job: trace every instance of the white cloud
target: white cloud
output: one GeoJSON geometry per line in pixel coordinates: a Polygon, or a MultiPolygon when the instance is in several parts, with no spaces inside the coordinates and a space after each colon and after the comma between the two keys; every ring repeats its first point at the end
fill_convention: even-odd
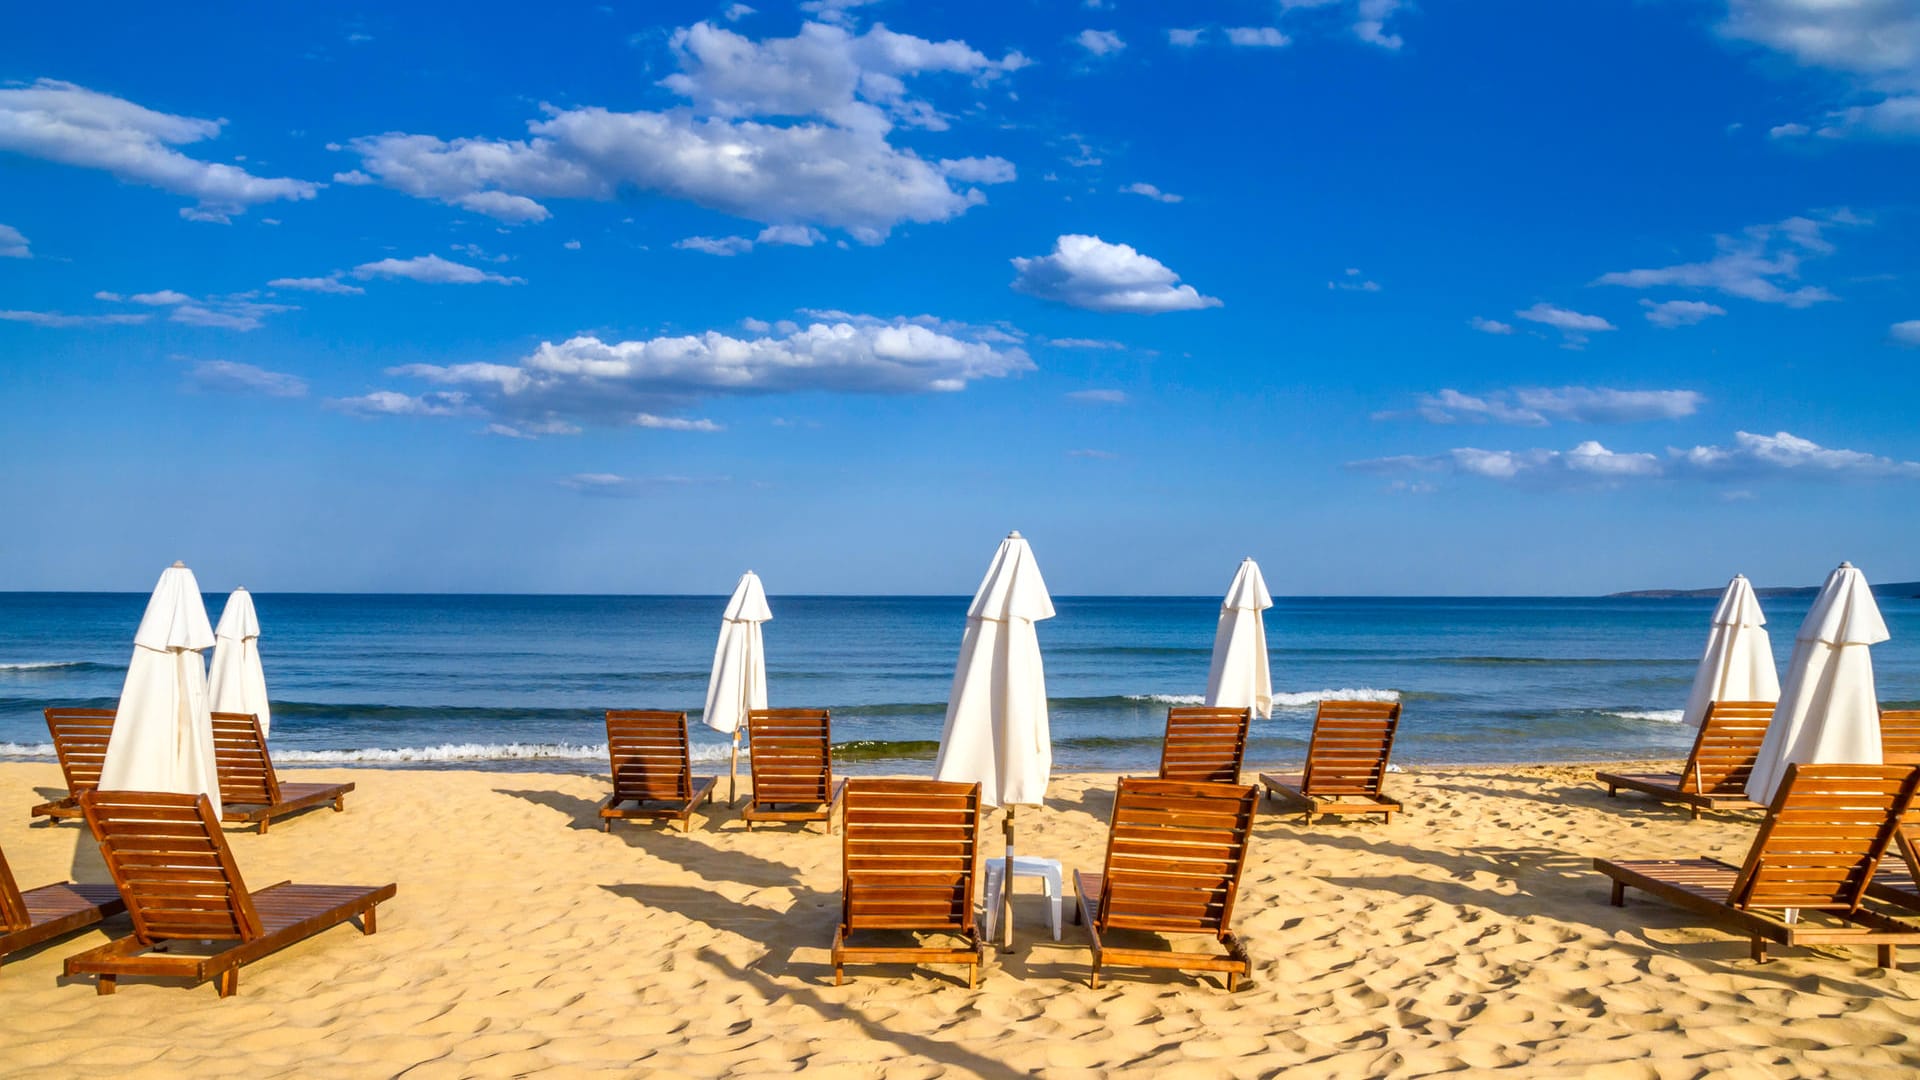
{"type": "Polygon", "coordinates": [[[28,239],[18,229],[5,225],[0,225],[0,257],[30,259],[31,255],[28,239]]]}
{"type": "Polygon", "coordinates": [[[146,322],[151,316],[145,314],[112,314],[70,315],[57,312],[47,312],[16,310],[0,310],[0,320],[20,322],[49,328],[68,328],[98,325],[132,325],[146,322]]]}
{"type": "Polygon", "coordinates": [[[1230,44],[1239,47],[1260,47],[1275,48],[1287,46],[1291,43],[1291,39],[1275,27],[1236,27],[1226,29],[1225,33],[1230,44]]]}
{"type": "Polygon", "coordinates": [[[578,435],[584,430],[579,426],[562,420],[552,419],[543,421],[522,421],[515,424],[489,423],[481,432],[487,434],[529,441],[548,435],[578,435]]]}
{"type": "Polygon", "coordinates": [[[1570,450],[1489,450],[1467,447],[1430,455],[1403,455],[1351,462],[1347,467],[1359,471],[1390,474],[1408,472],[1466,475],[1537,487],[1612,485],[1627,479],[1659,477],[1753,480],[1768,477],[1844,477],[1862,479],[1920,479],[1920,462],[1895,459],[1854,450],[1828,448],[1786,432],[1767,435],[1739,431],[1730,446],[1696,446],[1690,449],[1669,448],[1664,458],[1649,452],[1615,452],[1594,441],[1582,442],[1570,450]]]}
{"type": "Polygon", "coordinates": [[[1045,256],[1013,258],[1017,275],[1012,287],[1033,296],[1094,311],[1150,314],[1221,306],[1220,299],[1202,295],[1192,285],[1178,284],[1179,275],[1155,259],[1140,253],[1129,245],[1107,243],[1096,236],[1069,234],[1058,237],[1053,252],[1045,256]]]}
{"type": "Polygon", "coordinates": [[[159,290],[154,292],[134,294],[125,298],[127,302],[149,306],[169,306],[189,302],[192,297],[174,290],[159,290]]]}
{"type": "Polygon", "coordinates": [[[1341,278],[1328,281],[1327,286],[1329,290],[1380,292],[1382,287],[1375,281],[1361,277],[1361,270],[1357,268],[1347,268],[1341,278]]]}
{"type": "Polygon", "coordinates": [[[1715,238],[1717,254],[1709,260],[1649,269],[1637,269],[1604,274],[1594,283],[1639,288],[1674,286],[1708,290],[1744,299],[1801,308],[1836,298],[1824,288],[1813,286],[1785,287],[1798,280],[1801,261],[1807,256],[1829,254],[1834,248],[1822,233],[1830,225],[1860,224],[1859,219],[1843,209],[1816,219],[1799,215],[1776,223],[1749,227],[1737,236],[1721,235],[1715,238]]]}
{"type": "Polygon", "coordinates": [[[1644,314],[1648,321],[1663,328],[1672,328],[1695,325],[1710,317],[1726,315],[1725,309],[1713,304],[1701,301],[1687,301],[1679,300],[1658,302],[1648,299],[1640,299],[1640,305],[1647,309],[1644,314]]]}
{"type": "Polygon", "coordinates": [[[551,212],[536,199],[614,199],[629,189],[655,193],[765,224],[800,224],[842,229],[861,242],[878,243],[901,222],[945,222],[986,199],[978,188],[953,185],[1010,180],[1013,169],[990,158],[937,164],[888,141],[895,125],[941,130],[948,120],[929,100],[908,93],[907,79],[945,73],[981,85],[1029,63],[1016,51],[994,61],[961,41],[935,42],[875,26],[858,36],[839,26],[810,22],[794,37],[756,41],[705,22],[675,32],[669,43],[679,70],[660,83],[692,104],[667,111],[615,112],[605,108],[542,106],[546,117],[529,123],[527,139],[442,138],[396,132],[353,140],[364,170],[391,188],[516,223],[544,220],[551,212]]]}
{"type": "Polygon", "coordinates": [[[1047,342],[1052,346],[1064,348],[1107,350],[1125,350],[1126,345],[1118,341],[1107,339],[1073,338],[1055,338],[1047,342]]]}
{"type": "Polygon", "coordinates": [[[563,248],[567,250],[580,250],[582,247],[582,242],[576,239],[574,240],[569,240],[563,243],[563,248]]]}
{"type": "Polygon", "coordinates": [[[1067,393],[1066,398],[1083,403],[1117,405],[1127,403],[1128,397],[1124,391],[1113,389],[1086,389],[1067,393]]]}
{"type": "Polygon", "coordinates": [[[773,225],[765,228],[756,236],[756,241],[761,244],[783,245],[809,247],[825,241],[826,237],[819,230],[803,225],[773,225]]]}
{"type": "Polygon", "coordinates": [[[683,488],[697,485],[723,483],[727,481],[727,477],[704,478],[678,475],[631,476],[609,473],[579,473],[558,479],[559,485],[589,496],[602,497],[636,497],[651,491],[672,488],[683,488]]]}
{"type": "Polygon", "coordinates": [[[189,385],[198,390],[255,394],[272,397],[301,397],[308,393],[308,384],[303,378],[290,374],[270,371],[250,364],[220,360],[197,361],[189,370],[186,377],[189,385]]]}
{"type": "MultiPolygon", "coordinates": [[[[332,180],[335,183],[348,186],[364,186],[376,183],[374,178],[359,170],[352,170],[333,173],[332,180]]],[[[338,145],[332,145],[329,149],[339,149],[338,145]]]]}
{"type": "Polygon", "coordinates": [[[804,326],[776,325],[749,338],[717,332],[614,342],[586,334],[556,343],[549,341],[516,363],[414,364],[390,369],[388,374],[457,389],[472,396],[468,403],[494,420],[523,427],[530,422],[574,421],[694,430],[719,430],[712,422],[675,416],[699,401],[719,396],[814,392],[893,394],[960,391],[977,379],[1008,377],[1034,369],[1026,351],[987,340],[998,333],[992,328],[965,327],[929,317],[889,320],[839,313],[804,326]]]}
{"type": "MultiPolygon", "coordinates": [[[[1677,419],[1695,414],[1705,399],[1701,393],[1690,390],[1623,390],[1601,387],[1570,386],[1555,388],[1522,388],[1472,396],[1450,388],[1417,398],[1415,414],[1433,423],[1485,422],[1543,427],[1554,421],[1585,423],[1622,423],[1677,419]]],[[[1391,419],[1403,414],[1381,413],[1375,419],[1391,419]]]]}
{"type": "Polygon", "coordinates": [[[1205,34],[1205,28],[1194,28],[1190,29],[1172,28],[1167,31],[1168,43],[1174,47],[1187,48],[1194,47],[1201,43],[1205,34]]]}
{"type": "Polygon", "coordinates": [[[250,331],[262,327],[266,315],[298,310],[294,305],[261,302],[252,298],[258,293],[245,293],[197,298],[174,290],[164,289],[122,297],[116,293],[102,291],[95,294],[97,299],[156,307],[171,307],[168,321],[185,325],[242,331],[250,331]]]}
{"type": "Polygon", "coordinates": [[[729,22],[736,22],[745,17],[755,13],[756,9],[744,3],[733,3],[724,10],[723,17],[729,22]]]}
{"type": "MultiPolygon", "coordinates": [[[[1817,127],[1817,134],[1831,139],[1861,135],[1888,138],[1920,138],[1920,9],[1909,0],[1728,0],[1727,17],[1718,27],[1724,36],[1757,44],[1783,54],[1801,66],[1837,72],[1848,85],[1848,98],[1870,100],[1829,111],[1817,127]]],[[[1776,126],[1770,134],[1800,136],[1812,130],[1808,124],[1793,122],[1776,126]]]]}
{"type": "Polygon", "coordinates": [[[1350,462],[1348,467],[1360,471],[1389,474],[1399,472],[1447,473],[1540,486],[1609,486],[1625,479],[1660,475],[1663,467],[1658,456],[1650,453],[1612,451],[1597,441],[1581,442],[1569,450],[1532,449],[1515,451],[1459,448],[1432,455],[1404,455],[1350,462]]]}
{"type": "Polygon", "coordinates": [[[1154,185],[1142,182],[1135,182],[1121,189],[1125,193],[1140,195],[1160,202],[1172,204],[1182,202],[1183,196],[1163,191],[1154,185]]]}
{"type": "Polygon", "coordinates": [[[1828,448],[1784,431],[1770,435],[1736,432],[1732,446],[1699,446],[1669,451],[1677,466],[1710,475],[1748,476],[1756,474],[1845,475],[1864,477],[1920,478],[1920,462],[1902,461],[1853,450],[1828,448]]]}
{"type": "Polygon", "coordinates": [[[480,283],[523,284],[525,279],[496,274],[429,254],[408,259],[387,258],[358,265],[352,272],[357,278],[368,279],[376,277],[406,279],[424,283],[445,284],[469,284],[480,283]]]}
{"type": "Polygon", "coordinates": [[[1791,122],[1772,126],[1768,132],[1769,138],[1778,139],[1786,139],[1803,137],[1811,133],[1811,128],[1804,124],[1795,122],[1791,122]]]}
{"type": "Polygon", "coordinates": [[[672,247],[717,256],[732,256],[750,252],[755,244],[752,240],[741,236],[713,237],[698,236],[690,236],[674,243],[672,247]]]}
{"type": "Polygon", "coordinates": [[[1890,327],[1889,334],[1892,340],[1901,344],[1920,348],[1920,319],[1895,323],[1890,327]]]}
{"type": "Polygon", "coordinates": [[[1118,34],[1109,30],[1098,30],[1089,28],[1080,32],[1073,40],[1092,56],[1101,57],[1118,53],[1126,48],[1126,44],[1118,34]]]}
{"type": "Polygon", "coordinates": [[[150,110],[127,100],[61,81],[41,79],[25,87],[0,88],[0,149],[76,167],[103,170],[122,180],[198,199],[197,205],[180,210],[189,220],[222,222],[258,203],[313,198],[319,185],[294,179],[257,177],[236,166],[193,159],[173,148],[218,137],[225,121],[192,118],[150,110]]]}
{"type": "Polygon", "coordinates": [[[1012,183],[1018,175],[1014,164],[1000,157],[988,156],[955,159],[943,159],[938,163],[942,174],[951,179],[965,183],[986,184],[1012,183]]]}
{"type": "Polygon", "coordinates": [[[1514,328],[1511,324],[1496,320],[1492,320],[1477,316],[1468,323],[1472,328],[1480,332],[1499,335],[1509,335],[1514,332],[1514,328]]]}
{"type": "Polygon", "coordinates": [[[357,295],[365,293],[363,288],[341,281],[336,275],[327,277],[283,278],[272,279],[268,283],[269,287],[322,293],[346,295],[357,295]]]}
{"type": "Polygon", "coordinates": [[[1561,332],[1567,345],[1577,347],[1585,343],[1588,333],[1610,331],[1618,329],[1603,317],[1581,313],[1542,302],[1525,309],[1514,311],[1515,317],[1549,326],[1561,332]]]}
{"type": "Polygon", "coordinates": [[[469,403],[469,396],[463,392],[433,392],[417,396],[394,391],[380,390],[356,397],[331,399],[326,403],[327,407],[361,416],[405,415],[438,416],[470,415],[475,411],[469,403]]]}
{"type": "Polygon", "coordinates": [[[1293,17],[1293,12],[1323,10],[1337,19],[1329,20],[1342,23],[1353,36],[1362,42],[1390,50],[1399,50],[1404,43],[1400,35],[1388,31],[1387,22],[1405,6],[1403,0],[1280,0],[1279,6],[1283,19],[1293,17]]]}

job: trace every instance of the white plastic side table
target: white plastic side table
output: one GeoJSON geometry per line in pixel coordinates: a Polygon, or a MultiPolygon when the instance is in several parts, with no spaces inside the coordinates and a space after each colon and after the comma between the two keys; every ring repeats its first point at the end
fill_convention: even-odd
{"type": "MultiPolygon", "coordinates": [[[[1063,889],[1062,865],[1058,860],[1016,855],[1013,862],[1014,877],[1037,877],[1043,880],[1045,894],[1051,901],[1051,927],[1053,939],[1059,942],[1062,932],[1061,920],[1063,889]]],[[[1001,908],[1000,894],[1007,861],[1003,858],[987,858],[986,863],[985,908],[982,931],[986,940],[993,941],[1001,908]]]]}

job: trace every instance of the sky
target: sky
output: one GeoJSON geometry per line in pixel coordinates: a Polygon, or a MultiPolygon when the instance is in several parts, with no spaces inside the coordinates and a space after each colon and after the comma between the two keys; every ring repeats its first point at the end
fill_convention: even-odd
{"type": "Polygon", "coordinates": [[[1843,558],[1882,582],[1920,579],[1920,288],[1920,7],[1911,0],[1600,0],[1579,4],[1354,0],[758,3],[355,5],[31,6],[9,14],[0,68],[0,589],[144,589],[176,558],[216,590],[724,593],[750,567],[777,593],[970,593],[1006,531],[1024,532],[1056,594],[1215,594],[1252,555],[1276,594],[1573,595],[1646,587],[1816,583],[1843,558]]]}

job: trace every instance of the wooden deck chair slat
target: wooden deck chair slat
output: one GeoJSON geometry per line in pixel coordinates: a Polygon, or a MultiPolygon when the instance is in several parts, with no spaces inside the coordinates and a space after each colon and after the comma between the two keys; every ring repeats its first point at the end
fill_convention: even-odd
{"type": "Polygon", "coordinates": [[[608,710],[606,719],[613,791],[599,810],[603,831],[610,831],[614,819],[668,820],[681,822],[683,831],[690,830],[694,808],[704,800],[710,804],[717,778],[693,776],[686,713],[650,710],[608,710]]]}
{"type": "Polygon", "coordinates": [[[112,885],[59,883],[21,891],[4,856],[0,851],[0,964],[11,953],[61,937],[124,911],[126,906],[112,885]]]}
{"type": "Polygon", "coordinates": [[[984,955],[974,911],[979,862],[980,785],[928,781],[855,778],[846,782],[842,827],[843,869],[841,917],[830,949],[837,984],[841,983],[848,963],[954,963],[968,966],[969,986],[974,985],[984,955]],[[897,930],[946,935],[960,939],[959,946],[921,945],[888,947],[848,944],[850,934],[868,930],[897,930]],[[875,802],[885,809],[867,810],[875,802]]]}
{"type": "Polygon", "coordinates": [[[1176,706],[1168,709],[1159,778],[1204,782],[1239,783],[1251,714],[1251,709],[1176,706]]]}
{"type": "Polygon", "coordinates": [[[1384,794],[1383,787],[1401,714],[1399,701],[1325,701],[1319,702],[1305,764],[1301,774],[1260,774],[1260,780],[1270,799],[1278,798],[1303,807],[1309,823],[1316,814],[1380,814],[1388,823],[1403,805],[1384,794]]]}
{"type": "Polygon", "coordinates": [[[1754,959],[1765,960],[1767,941],[1793,946],[1837,944],[1876,945],[1881,966],[1892,966],[1895,946],[1920,943],[1920,922],[1894,918],[1864,906],[1878,866],[1892,844],[1920,786],[1920,770],[1898,765],[1792,765],[1768,809],[1743,864],[1737,867],[1712,859],[1632,861],[1594,860],[1595,869],[1613,879],[1611,902],[1623,906],[1626,888],[1634,887],[1749,936],[1754,959]],[[1781,826],[1789,813],[1803,820],[1819,817],[1832,821],[1841,837],[1809,836],[1806,829],[1781,826]],[[1837,922],[1802,917],[1789,922],[1786,909],[1829,913],[1837,922]]]}
{"type": "Polygon", "coordinates": [[[1097,990],[1102,967],[1114,964],[1224,973],[1229,991],[1251,972],[1251,959],[1230,926],[1251,838],[1254,811],[1259,789],[1255,786],[1128,777],[1120,780],[1110,821],[1107,851],[1101,873],[1074,872],[1078,909],[1076,920],[1088,927],[1091,955],[1091,984],[1097,990]],[[1169,933],[1208,933],[1225,946],[1226,954],[1112,948],[1103,937],[1117,930],[1169,933]]]}
{"type": "Polygon", "coordinates": [[[1884,763],[1920,766],[1920,709],[1897,710],[1883,709],[1880,713],[1881,739],[1884,763]]]}
{"type": "Polygon", "coordinates": [[[67,796],[34,806],[29,813],[32,817],[80,818],[78,795],[97,787],[116,713],[114,709],[62,708],[46,708],[43,713],[55,752],[67,784],[67,796]]]}
{"type": "Polygon", "coordinates": [[[1686,760],[1679,773],[1627,773],[1599,771],[1595,779],[1608,785],[1608,796],[1615,796],[1622,788],[1650,795],[1659,801],[1687,805],[1695,819],[1703,810],[1758,809],[1744,791],[1775,708],[1774,702],[1711,702],[1686,760]]]}
{"type": "Polygon", "coordinates": [[[833,832],[833,815],[842,798],[845,782],[834,779],[831,761],[831,722],[828,710],[808,709],[784,709],[776,710],[750,710],[747,717],[751,797],[741,813],[750,831],[757,822],[824,822],[829,833],[833,832]]]}
{"type": "Polygon", "coordinates": [[[336,812],[344,812],[345,795],[355,789],[355,783],[280,783],[256,716],[252,714],[212,712],[216,764],[224,821],[255,824],[259,833],[265,834],[274,820],[327,804],[336,812]]]}

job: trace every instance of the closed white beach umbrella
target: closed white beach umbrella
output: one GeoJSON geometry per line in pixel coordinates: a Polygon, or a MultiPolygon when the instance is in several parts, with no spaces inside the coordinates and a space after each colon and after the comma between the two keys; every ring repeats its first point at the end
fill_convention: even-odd
{"type": "Polygon", "coordinates": [[[1703,722],[1709,706],[1716,701],[1780,701],[1780,686],[1765,619],[1753,589],[1744,575],[1736,575],[1729,583],[1712,618],[1708,641],[1699,663],[1683,715],[1683,722],[1696,728],[1703,722]]]}
{"type": "Polygon", "coordinates": [[[1007,908],[1002,921],[1009,941],[1014,846],[1014,807],[1042,804],[1050,777],[1051,746],[1044,672],[1034,623],[1055,616],[1044,580],[1027,542],[1016,530],[1002,542],[969,609],[935,768],[935,780],[982,784],[982,803],[988,807],[1005,807],[1006,864],[1002,892],[1007,908]]]}
{"type": "Polygon", "coordinates": [[[194,573],[178,562],[162,573],[134,639],[133,652],[102,767],[101,789],[202,794],[210,798],[217,818],[221,811],[205,665],[200,652],[216,644],[194,573]]]}
{"type": "Polygon", "coordinates": [[[1256,717],[1270,718],[1272,705],[1272,688],[1263,614],[1273,603],[1256,562],[1250,557],[1243,560],[1221,605],[1204,703],[1211,707],[1252,708],[1256,717]]]}
{"type": "Polygon", "coordinates": [[[209,675],[209,699],[211,711],[255,715],[263,737],[269,735],[271,719],[263,666],[258,647],[260,629],[251,596],[245,588],[237,588],[229,597],[214,632],[215,644],[209,675]]]}
{"type": "Polygon", "coordinates": [[[737,795],[737,763],[740,734],[749,710],[768,708],[768,700],[761,624],[772,618],[761,581],[751,569],[741,577],[724,611],[702,720],[711,729],[732,735],[729,800],[730,804],[737,795]]]}
{"type": "Polygon", "coordinates": [[[1889,634],[1864,575],[1849,563],[1843,563],[1828,577],[1800,628],[1778,702],[1747,786],[1748,798],[1763,804],[1770,801],[1790,764],[1823,763],[1881,764],[1882,758],[1877,700],[1869,646],[1888,640],[1889,634]]]}

